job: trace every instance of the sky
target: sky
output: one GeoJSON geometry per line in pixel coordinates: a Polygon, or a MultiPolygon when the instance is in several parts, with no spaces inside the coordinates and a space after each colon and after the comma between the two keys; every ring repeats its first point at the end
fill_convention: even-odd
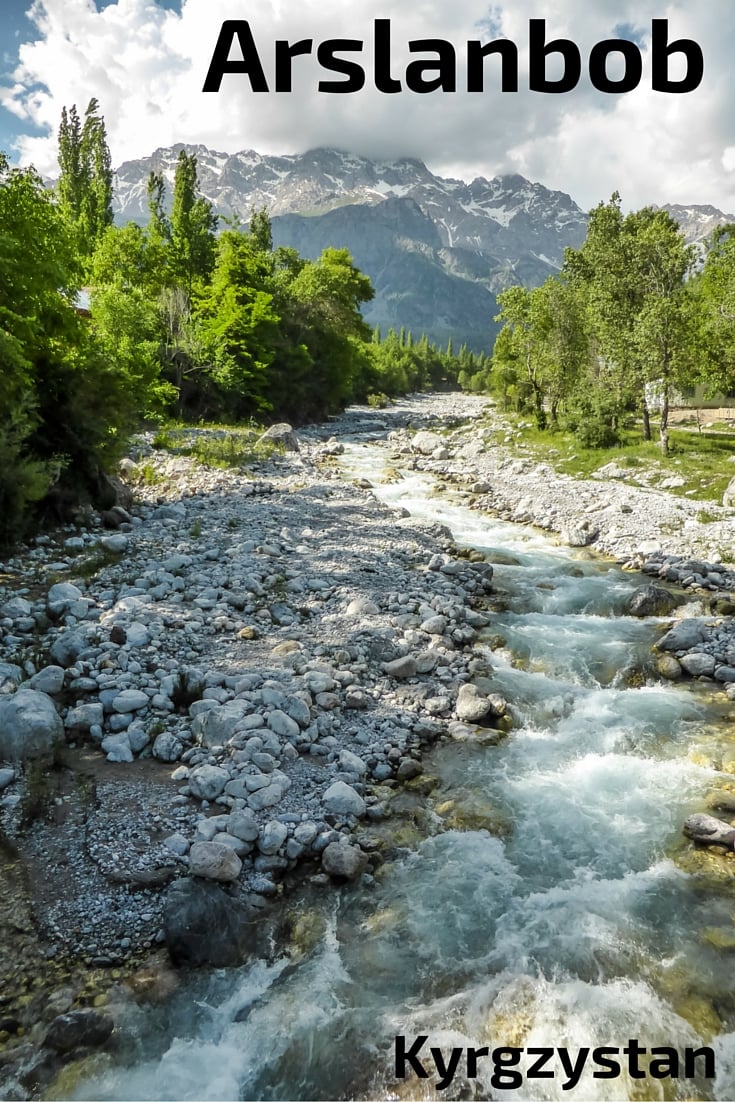
{"type": "MultiPolygon", "coordinates": [[[[618,191],[627,210],[651,203],[711,204],[728,213],[735,211],[735,26],[731,0],[450,0],[260,0],[256,6],[237,0],[34,0],[3,0],[0,15],[0,147],[15,164],[33,164],[44,175],[55,175],[57,133],[62,107],[77,104],[81,114],[94,95],[105,119],[113,166],[177,142],[200,143],[221,152],[296,153],[325,145],[377,158],[420,157],[435,173],[467,179],[513,172],[570,194],[586,210],[618,191]],[[293,92],[254,92],[246,75],[226,73],[218,93],[201,91],[223,21],[248,19],[270,90],[273,86],[274,41],[313,39],[313,55],[294,57],[293,92]],[[546,19],[547,39],[568,38],[578,45],[583,59],[583,76],[576,90],[561,94],[529,91],[527,58],[530,19],[546,19]],[[676,95],[652,90],[651,20],[669,19],[669,40],[687,38],[699,43],[705,58],[704,79],[695,91],[676,95]],[[643,77],[637,90],[607,94],[592,87],[585,65],[595,43],[612,37],[636,41],[643,54],[643,77]],[[434,55],[408,53],[409,40],[439,37],[453,44],[457,53],[458,91],[420,94],[405,88],[405,65],[434,55]],[[521,58],[518,93],[500,91],[498,58],[488,59],[484,92],[464,92],[465,42],[501,37],[515,41],[521,58]],[[364,90],[338,95],[316,90],[319,79],[341,79],[321,68],[315,55],[318,44],[333,37],[364,40],[364,54],[349,54],[367,70],[364,90]],[[390,95],[375,89],[372,64],[375,19],[390,19],[392,76],[403,81],[403,91],[390,95]]],[[[670,59],[670,78],[682,78],[685,58],[680,54],[670,59]]],[[[621,76],[619,55],[607,66],[610,79],[621,76]]],[[[549,78],[560,76],[557,56],[549,59],[549,78]]]]}

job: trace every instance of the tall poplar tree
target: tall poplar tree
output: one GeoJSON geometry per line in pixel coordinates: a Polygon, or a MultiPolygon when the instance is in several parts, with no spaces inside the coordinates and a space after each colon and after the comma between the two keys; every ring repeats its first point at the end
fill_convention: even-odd
{"type": "Polygon", "coordinates": [[[104,120],[100,114],[98,100],[91,98],[82,124],[75,104],[68,110],[63,107],[58,140],[58,155],[60,174],[57,188],[60,210],[73,231],[80,256],[86,258],[90,256],[105,230],[113,222],[112,201],[112,178],[111,161],[104,120]]]}

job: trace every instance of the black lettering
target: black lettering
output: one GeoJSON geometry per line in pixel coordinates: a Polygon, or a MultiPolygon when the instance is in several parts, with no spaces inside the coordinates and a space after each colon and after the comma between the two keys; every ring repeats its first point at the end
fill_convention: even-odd
{"type": "Polygon", "coordinates": [[[430,1050],[440,1077],[436,1084],[436,1090],[442,1090],[451,1084],[458,1066],[463,1050],[461,1047],[453,1047],[450,1054],[449,1063],[445,1065],[441,1049],[433,1047],[430,1050]]]}
{"type": "Polygon", "coordinates": [[[456,59],[454,47],[449,42],[439,39],[427,39],[410,41],[408,50],[412,53],[423,51],[434,51],[439,55],[437,61],[414,61],[406,67],[406,83],[409,90],[419,93],[427,93],[440,89],[445,92],[456,92],[456,59]],[[438,70],[438,76],[430,80],[424,79],[424,70],[438,70]]]}
{"type": "Polygon", "coordinates": [[[655,91],[674,93],[685,93],[693,91],[700,85],[704,74],[704,57],[700,46],[692,39],[680,39],[668,44],[668,19],[652,19],[652,86],[655,91]],[[671,54],[680,52],[686,56],[687,70],[685,77],[678,81],[669,80],[669,58],[671,54]]]}
{"type": "Polygon", "coordinates": [[[476,1078],[478,1074],[477,1067],[477,1059],[480,1057],[485,1057],[489,1055],[489,1049],[486,1045],[478,1048],[468,1047],[466,1060],[467,1062],[467,1078],[476,1078]]]}
{"type": "Polygon", "coordinates": [[[219,92],[222,78],[225,73],[244,73],[249,75],[252,91],[257,92],[269,92],[268,86],[248,20],[225,20],[222,24],[210,65],[202,90],[204,92],[219,92]],[[229,59],[229,54],[234,38],[237,39],[243,55],[242,59],[229,59]]]}
{"type": "Polygon", "coordinates": [[[633,1078],[645,1078],[645,1073],[639,1068],[637,1060],[639,1055],[645,1055],[647,1050],[639,1046],[637,1041],[633,1039],[628,1039],[628,1047],[623,1049],[623,1054],[628,1056],[628,1074],[633,1078]]]}
{"type": "Polygon", "coordinates": [[[494,1049],[492,1053],[494,1069],[490,1082],[491,1087],[512,1089],[522,1086],[523,1080],[523,1073],[508,1070],[519,1065],[523,1050],[519,1048],[510,1047],[494,1049]]]}
{"type": "Polygon", "coordinates": [[[709,1047],[704,1047],[697,1049],[684,1048],[684,1076],[687,1078],[693,1078],[697,1077],[696,1060],[699,1057],[704,1057],[704,1068],[703,1077],[712,1079],[716,1077],[715,1062],[715,1053],[713,1049],[709,1047]]]}
{"type": "Polygon", "coordinates": [[[406,1050],[405,1045],[405,1038],[402,1034],[395,1037],[395,1078],[405,1078],[407,1074],[406,1065],[420,1078],[428,1078],[429,1074],[418,1058],[418,1054],[428,1039],[428,1035],[418,1035],[410,1049],[406,1050]]]}
{"type": "Polygon", "coordinates": [[[376,89],[381,92],[388,94],[393,94],[401,92],[402,88],[400,80],[393,79],[390,72],[391,48],[390,19],[375,19],[374,24],[374,77],[376,89]]]}
{"type": "Polygon", "coordinates": [[[641,53],[635,43],[625,40],[612,40],[599,41],[591,50],[589,62],[589,73],[592,84],[600,91],[608,93],[625,93],[635,90],[638,86],[642,77],[643,65],[641,53]],[[611,80],[607,74],[607,60],[611,53],[621,53],[625,60],[625,71],[623,77],[618,80],[611,80]]]}
{"type": "Polygon", "coordinates": [[[608,1059],[607,1054],[617,1055],[619,1051],[617,1048],[607,1047],[598,1047],[593,1050],[592,1057],[593,1061],[599,1066],[606,1068],[604,1072],[594,1071],[592,1077],[602,1079],[610,1079],[619,1077],[620,1073],[620,1066],[617,1061],[608,1059]]]}
{"type": "Polygon", "coordinates": [[[558,1055],[567,1079],[562,1085],[562,1090],[569,1090],[576,1086],[580,1078],[590,1051],[586,1046],[578,1050],[576,1062],[572,1063],[566,1048],[558,1048],[558,1055]]]}
{"type": "Polygon", "coordinates": [[[551,93],[563,93],[571,91],[577,86],[581,75],[581,57],[578,47],[569,39],[556,39],[547,44],[545,40],[546,21],[542,19],[531,19],[529,34],[529,86],[532,91],[551,93]],[[549,54],[555,52],[561,54],[564,60],[564,75],[557,80],[548,80],[546,76],[546,60],[549,54]]]}
{"type": "Polygon", "coordinates": [[[486,56],[497,53],[501,56],[501,92],[518,92],[518,48],[511,40],[496,40],[484,45],[477,41],[467,41],[467,92],[484,92],[484,70],[483,61],[486,56]]]}
{"type": "Polygon", "coordinates": [[[325,41],[318,46],[317,59],[320,65],[325,69],[346,75],[348,79],[342,81],[320,80],[318,87],[319,92],[349,93],[361,90],[365,83],[365,75],[361,66],[352,61],[341,58],[335,56],[336,51],[348,51],[361,52],[363,48],[362,40],[346,39],[334,39],[325,41]]]}
{"type": "Polygon", "coordinates": [[[276,40],[275,45],[275,92],[292,92],[292,67],[291,62],[293,57],[311,53],[313,43],[312,39],[305,39],[292,44],[285,40],[276,40]]]}
{"type": "Polygon", "coordinates": [[[540,1057],[530,1067],[527,1071],[527,1078],[554,1078],[554,1070],[541,1071],[553,1056],[554,1048],[528,1048],[527,1052],[530,1057],[531,1055],[540,1057]]]}
{"type": "Polygon", "coordinates": [[[679,1067],[678,1054],[676,1049],[667,1047],[655,1047],[651,1049],[651,1056],[662,1054],[663,1059],[653,1059],[649,1062],[648,1073],[651,1077],[658,1079],[679,1077],[679,1067]]]}

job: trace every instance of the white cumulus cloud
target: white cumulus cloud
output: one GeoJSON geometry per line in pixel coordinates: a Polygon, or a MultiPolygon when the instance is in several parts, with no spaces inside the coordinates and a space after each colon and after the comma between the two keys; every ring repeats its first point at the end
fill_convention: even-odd
{"type": "MultiPolygon", "coordinates": [[[[152,0],[116,0],[99,11],[94,0],[36,0],[31,10],[34,31],[0,90],[3,105],[31,127],[17,142],[18,159],[52,175],[56,168],[56,134],[62,107],[76,103],[81,113],[94,95],[105,117],[114,164],[182,140],[229,152],[247,148],[283,154],[326,144],[376,157],[413,156],[422,158],[435,171],[466,177],[516,171],[569,193],[588,208],[618,190],[628,208],[651,202],[704,202],[735,210],[735,114],[731,110],[735,81],[731,65],[735,33],[729,0],[595,0],[514,0],[513,4],[472,0],[367,0],[347,6],[343,0],[267,0],[246,9],[234,0],[183,0],[180,12],[166,10],[152,0]],[[337,95],[317,92],[319,77],[336,78],[321,71],[315,56],[295,58],[293,93],[254,93],[246,76],[227,74],[218,94],[201,91],[222,21],[248,17],[271,88],[275,39],[313,39],[314,47],[327,38],[348,37],[366,41],[360,61],[366,71],[366,86],[361,92],[337,95]],[[393,76],[404,77],[409,39],[444,38],[458,49],[458,92],[421,94],[405,90],[395,96],[377,91],[373,82],[373,22],[377,17],[391,20],[393,76]],[[530,18],[546,18],[549,37],[570,37],[583,53],[583,78],[575,92],[557,95],[528,91],[528,26],[530,18]],[[651,90],[650,35],[652,18],[669,18],[671,38],[693,38],[705,52],[705,76],[699,90],[676,96],[651,90]],[[622,35],[642,43],[645,65],[640,88],[623,96],[596,92],[586,75],[586,60],[595,41],[622,35]],[[521,54],[520,92],[500,93],[497,58],[487,60],[487,85],[484,94],[463,92],[465,43],[501,33],[517,43],[521,54]]],[[[680,58],[672,61],[671,76],[679,76],[680,58]]]]}

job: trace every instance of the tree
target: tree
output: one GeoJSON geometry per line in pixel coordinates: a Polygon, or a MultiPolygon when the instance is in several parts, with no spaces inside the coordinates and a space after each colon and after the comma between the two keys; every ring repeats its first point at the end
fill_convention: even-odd
{"type": "Polygon", "coordinates": [[[82,125],[75,104],[68,111],[63,107],[59,135],[59,158],[60,176],[57,187],[60,209],[73,230],[78,250],[82,257],[90,256],[107,227],[113,224],[111,161],[104,120],[100,114],[98,101],[94,97],[89,102],[82,125]]]}
{"type": "MultiPolygon", "coordinates": [[[[196,280],[206,280],[210,275],[214,266],[217,219],[209,201],[197,195],[198,185],[196,156],[187,154],[183,148],[179,153],[174,182],[173,200],[170,223],[171,267],[174,281],[180,283],[190,296],[196,280]]],[[[154,199],[158,194],[158,183],[155,179],[154,199]]]]}

